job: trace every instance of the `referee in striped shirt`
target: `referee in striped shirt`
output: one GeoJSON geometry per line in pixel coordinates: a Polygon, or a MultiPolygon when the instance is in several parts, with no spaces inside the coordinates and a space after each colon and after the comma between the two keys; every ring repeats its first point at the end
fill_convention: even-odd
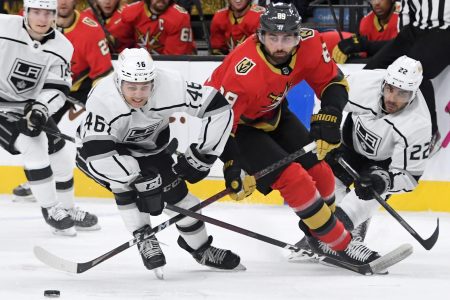
{"type": "Polygon", "coordinates": [[[423,67],[424,74],[424,79],[420,88],[426,100],[431,115],[433,139],[432,144],[436,142],[439,138],[436,115],[434,90],[430,80],[434,78],[442,72],[450,63],[450,0],[401,0],[402,5],[399,22],[400,31],[397,37],[385,46],[369,61],[365,67],[367,69],[387,68],[395,59],[403,55],[406,55],[421,62],[423,67]]]}

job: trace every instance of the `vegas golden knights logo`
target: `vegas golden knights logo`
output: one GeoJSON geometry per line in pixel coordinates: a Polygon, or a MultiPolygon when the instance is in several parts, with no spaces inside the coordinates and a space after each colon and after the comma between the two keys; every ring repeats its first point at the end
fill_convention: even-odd
{"type": "Polygon", "coordinates": [[[244,57],[235,67],[235,71],[237,75],[245,75],[256,65],[253,61],[246,57],[244,57]]]}

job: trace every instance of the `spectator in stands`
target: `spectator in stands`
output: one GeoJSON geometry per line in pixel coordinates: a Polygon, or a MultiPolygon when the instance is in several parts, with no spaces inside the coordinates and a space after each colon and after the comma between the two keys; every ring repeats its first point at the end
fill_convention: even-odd
{"type": "Polygon", "coordinates": [[[122,1],[118,0],[95,0],[93,7],[88,8],[83,11],[83,15],[95,20],[99,23],[106,36],[111,54],[117,54],[126,48],[131,48],[135,47],[133,32],[133,28],[123,22],[121,18],[122,10],[127,4],[121,4],[122,1]]]}
{"type": "Polygon", "coordinates": [[[368,57],[372,56],[391,40],[397,36],[398,32],[398,19],[399,5],[397,5],[395,0],[369,0],[369,3],[372,9],[360,22],[359,31],[359,35],[354,35],[339,42],[337,47],[332,50],[332,58],[338,63],[345,63],[349,56],[356,56],[360,57],[359,53],[364,52],[361,57],[368,57]]]}
{"type": "Polygon", "coordinates": [[[190,22],[190,16],[186,10],[180,6],[174,4],[172,0],[146,0],[133,3],[124,8],[122,12],[122,19],[124,23],[133,28],[135,32],[134,36],[136,44],[140,47],[145,48],[153,55],[158,54],[172,55],[195,54],[196,50],[192,37],[192,30],[190,22]]]}
{"type": "Polygon", "coordinates": [[[255,33],[259,25],[260,16],[265,10],[263,7],[253,4],[251,0],[228,0],[228,7],[220,10],[214,14],[211,24],[211,32],[210,37],[212,53],[218,55],[226,55],[249,36],[255,33]]]}

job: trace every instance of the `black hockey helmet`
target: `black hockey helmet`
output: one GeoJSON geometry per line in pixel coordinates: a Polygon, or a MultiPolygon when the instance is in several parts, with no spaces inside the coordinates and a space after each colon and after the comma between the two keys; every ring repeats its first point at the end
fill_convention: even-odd
{"type": "Polygon", "coordinates": [[[279,32],[299,34],[302,19],[294,5],[291,3],[276,2],[278,3],[270,2],[265,12],[261,15],[260,20],[260,24],[259,33],[270,32],[279,32]]]}

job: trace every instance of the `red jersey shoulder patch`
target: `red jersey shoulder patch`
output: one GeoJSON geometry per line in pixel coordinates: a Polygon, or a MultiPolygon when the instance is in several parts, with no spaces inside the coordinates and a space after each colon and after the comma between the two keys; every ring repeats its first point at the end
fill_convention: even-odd
{"type": "Polygon", "coordinates": [[[83,23],[91,27],[98,27],[98,23],[93,20],[87,16],[82,19],[82,23],[83,23]]]}
{"type": "Polygon", "coordinates": [[[238,75],[247,75],[256,65],[256,63],[250,59],[246,57],[245,57],[242,59],[236,64],[235,69],[235,73],[238,75]]]}
{"type": "Polygon", "coordinates": [[[314,37],[315,33],[313,29],[305,28],[301,28],[300,31],[300,36],[301,40],[306,40],[310,38],[314,37]]]}

